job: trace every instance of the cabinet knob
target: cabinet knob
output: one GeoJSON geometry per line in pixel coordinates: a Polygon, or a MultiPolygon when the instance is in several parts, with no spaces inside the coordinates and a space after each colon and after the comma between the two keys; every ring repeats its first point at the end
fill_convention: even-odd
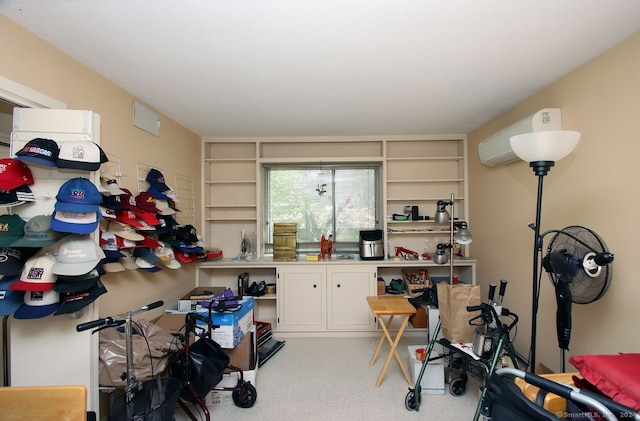
{"type": "Polygon", "coordinates": [[[337,284],[337,286],[339,289],[341,285],[339,284],[337,284]]]}
{"type": "Polygon", "coordinates": [[[316,288],[318,286],[315,284],[314,283],[313,288],[316,288]]]}

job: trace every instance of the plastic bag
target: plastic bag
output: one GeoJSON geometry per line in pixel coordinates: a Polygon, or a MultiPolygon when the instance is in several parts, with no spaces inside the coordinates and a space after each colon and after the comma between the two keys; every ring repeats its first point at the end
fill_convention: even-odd
{"type": "MultiPolygon", "coordinates": [[[[158,376],[166,370],[170,354],[179,350],[181,346],[174,336],[165,330],[145,320],[137,320],[132,326],[133,333],[132,338],[133,364],[136,380],[147,380],[158,376]],[[140,326],[141,332],[137,332],[136,324],[140,326]]],[[[100,338],[99,343],[100,348],[99,363],[99,381],[101,386],[111,386],[121,388],[127,386],[126,375],[127,370],[126,355],[126,338],[123,331],[124,327],[103,329],[99,333],[100,338]],[[125,380],[121,378],[122,373],[125,373],[125,380]]]]}
{"type": "MultiPolygon", "coordinates": [[[[189,346],[189,357],[187,362],[184,353],[177,354],[175,359],[171,363],[169,369],[171,376],[179,379],[185,382],[189,381],[195,393],[199,399],[203,399],[210,390],[222,380],[223,374],[229,363],[230,359],[219,344],[207,337],[202,337],[189,346]]],[[[198,399],[193,394],[190,387],[186,386],[181,393],[181,398],[192,403],[196,403],[198,399]]]]}

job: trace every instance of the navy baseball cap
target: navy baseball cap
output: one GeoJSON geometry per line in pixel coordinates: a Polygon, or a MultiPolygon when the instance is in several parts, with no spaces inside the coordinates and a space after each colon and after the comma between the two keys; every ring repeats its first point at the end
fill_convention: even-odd
{"type": "Polygon", "coordinates": [[[103,294],[107,293],[106,289],[99,279],[93,286],[85,290],[60,294],[60,306],[54,313],[54,315],[66,314],[73,313],[82,309],[92,303],[103,294]]]}
{"type": "Polygon", "coordinates": [[[11,290],[9,287],[12,283],[18,280],[19,275],[9,277],[6,276],[0,279],[0,316],[6,316],[14,313],[24,302],[24,293],[21,291],[11,290]]]}
{"type": "Polygon", "coordinates": [[[43,138],[35,138],[28,142],[20,151],[16,152],[16,159],[18,160],[30,162],[50,167],[55,167],[59,152],[59,147],[55,140],[43,138]]]}
{"type": "Polygon", "coordinates": [[[86,178],[79,177],[68,180],[61,186],[56,197],[57,201],[54,208],[59,211],[76,212],[93,212],[100,213],[99,206],[102,202],[102,196],[95,185],[86,178]]]}
{"type": "Polygon", "coordinates": [[[151,186],[157,189],[162,192],[169,190],[171,190],[169,186],[165,184],[165,179],[163,174],[159,170],[152,168],[148,173],[145,181],[151,186]]]}

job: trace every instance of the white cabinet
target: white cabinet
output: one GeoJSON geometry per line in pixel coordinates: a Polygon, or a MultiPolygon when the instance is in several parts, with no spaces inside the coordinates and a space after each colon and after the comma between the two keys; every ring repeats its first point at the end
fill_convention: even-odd
{"type": "Polygon", "coordinates": [[[375,267],[370,265],[316,265],[308,266],[302,265],[280,266],[278,278],[279,304],[279,316],[278,331],[324,331],[328,330],[363,331],[375,329],[375,321],[364,297],[376,294],[375,267]]]}
{"type": "Polygon", "coordinates": [[[332,330],[355,330],[359,331],[375,329],[375,320],[366,300],[367,296],[377,295],[375,268],[368,265],[338,265],[327,267],[327,298],[328,310],[327,329],[332,330]]]}
{"type": "Polygon", "coordinates": [[[279,266],[278,271],[277,289],[279,298],[278,313],[278,330],[287,331],[317,331],[326,329],[326,266],[318,266],[292,265],[290,266],[279,266]]]}

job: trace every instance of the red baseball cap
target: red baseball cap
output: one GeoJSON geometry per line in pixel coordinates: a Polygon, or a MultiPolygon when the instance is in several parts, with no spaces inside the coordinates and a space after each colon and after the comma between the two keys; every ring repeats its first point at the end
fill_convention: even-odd
{"type": "Polygon", "coordinates": [[[12,190],[24,185],[34,185],[34,180],[31,171],[24,163],[18,160],[9,158],[0,159],[0,190],[12,190]]]}

